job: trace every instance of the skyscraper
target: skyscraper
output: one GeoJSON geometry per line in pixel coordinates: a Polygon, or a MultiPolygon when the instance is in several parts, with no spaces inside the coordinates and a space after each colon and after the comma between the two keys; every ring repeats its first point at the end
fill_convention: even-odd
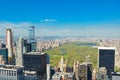
{"type": "Polygon", "coordinates": [[[33,26],[32,25],[29,29],[29,42],[31,45],[31,50],[32,52],[36,52],[36,45],[37,43],[35,39],[35,27],[33,26]]]}
{"type": "Polygon", "coordinates": [[[17,47],[16,60],[16,65],[19,66],[23,66],[23,38],[20,37],[17,43],[17,47]]]}
{"type": "Polygon", "coordinates": [[[115,48],[113,47],[99,47],[98,50],[98,67],[100,68],[101,67],[105,67],[107,70],[107,75],[109,75],[110,77],[111,72],[114,72],[115,58],[115,48]]]}
{"type": "Polygon", "coordinates": [[[30,42],[35,40],[35,27],[34,26],[30,26],[29,31],[29,40],[30,42]]]}
{"type": "Polygon", "coordinates": [[[50,80],[50,57],[46,52],[46,64],[47,62],[46,67],[47,79],[48,80],[50,80]]]}
{"type": "Polygon", "coordinates": [[[12,29],[11,28],[7,28],[6,31],[6,48],[8,48],[8,52],[9,62],[13,57],[13,36],[12,29]]]}
{"type": "Polygon", "coordinates": [[[84,64],[80,64],[79,67],[79,76],[80,80],[92,80],[92,64],[90,63],[82,63],[84,64]]]}

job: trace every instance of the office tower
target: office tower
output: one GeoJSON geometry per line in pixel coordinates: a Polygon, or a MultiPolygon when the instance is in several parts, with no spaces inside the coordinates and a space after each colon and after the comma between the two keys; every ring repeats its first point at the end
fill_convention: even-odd
{"type": "Polygon", "coordinates": [[[16,60],[16,65],[19,66],[23,66],[23,38],[20,37],[18,41],[17,42],[17,46],[15,47],[17,47],[16,60]]]}
{"type": "Polygon", "coordinates": [[[42,54],[38,52],[31,52],[29,53],[23,54],[24,64],[24,69],[27,70],[33,71],[37,71],[37,75],[38,75],[42,76],[46,74],[46,63],[47,65],[46,60],[46,54],[42,54]]]}
{"type": "Polygon", "coordinates": [[[64,67],[65,61],[63,56],[62,55],[60,62],[60,66],[59,64],[60,68],[60,72],[61,70],[63,72],[64,71],[64,67]]]}
{"type": "Polygon", "coordinates": [[[24,78],[23,67],[21,67],[13,65],[0,65],[0,80],[24,80],[24,78]]]}
{"type": "Polygon", "coordinates": [[[31,42],[35,40],[35,27],[34,26],[30,26],[29,31],[29,41],[31,42]]]}
{"type": "Polygon", "coordinates": [[[79,79],[82,80],[92,80],[92,64],[88,63],[84,63],[79,65],[79,70],[78,68],[79,72],[79,79]]]}
{"type": "Polygon", "coordinates": [[[0,55],[4,56],[3,57],[4,62],[5,60],[5,64],[9,63],[8,62],[8,49],[6,48],[1,48],[0,51],[0,55]]]}
{"type": "Polygon", "coordinates": [[[35,41],[33,42],[31,42],[31,50],[32,52],[36,52],[36,48],[37,42],[35,41]]]}
{"type": "Polygon", "coordinates": [[[50,57],[47,53],[46,56],[46,61],[47,65],[46,63],[47,66],[46,67],[47,79],[48,80],[50,80],[50,57]]]}
{"type": "Polygon", "coordinates": [[[115,48],[113,47],[99,47],[98,50],[98,68],[103,67],[105,67],[107,70],[107,75],[109,75],[110,77],[111,72],[114,72],[115,58],[115,48]]]}
{"type": "Polygon", "coordinates": [[[13,57],[13,33],[11,28],[7,28],[9,29],[6,29],[6,48],[8,48],[8,55],[9,61],[11,61],[13,57]]]}
{"type": "Polygon", "coordinates": [[[36,45],[37,43],[35,39],[35,27],[33,26],[32,25],[29,29],[29,42],[31,45],[31,50],[32,52],[36,52],[36,45]]]}
{"type": "Polygon", "coordinates": [[[75,76],[76,80],[79,80],[79,63],[80,62],[76,61],[74,63],[74,68],[75,76]]]}

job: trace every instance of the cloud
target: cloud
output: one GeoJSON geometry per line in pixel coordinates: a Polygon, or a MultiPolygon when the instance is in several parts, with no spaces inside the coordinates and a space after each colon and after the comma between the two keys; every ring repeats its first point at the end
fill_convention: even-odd
{"type": "Polygon", "coordinates": [[[52,19],[45,19],[41,20],[41,22],[56,22],[58,20],[52,19]]]}

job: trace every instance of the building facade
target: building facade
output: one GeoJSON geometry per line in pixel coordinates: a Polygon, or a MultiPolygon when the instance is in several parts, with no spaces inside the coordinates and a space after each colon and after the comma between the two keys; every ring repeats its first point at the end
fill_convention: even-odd
{"type": "Polygon", "coordinates": [[[24,80],[24,78],[23,67],[16,66],[12,65],[1,65],[0,68],[0,80],[24,80]]]}
{"type": "Polygon", "coordinates": [[[78,70],[79,78],[81,80],[92,80],[92,64],[88,63],[84,63],[79,65],[79,70],[78,68],[79,72],[78,70]]]}
{"type": "Polygon", "coordinates": [[[16,65],[19,66],[23,66],[23,45],[24,47],[23,42],[24,41],[23,38],[20,37],[18,41],[17,42],[17,46],[15,47],[17,47],[16,60],[16,65]]]}
{"type": "Polygon", "coordinates": [[[8,50],[8,56],[10,60],[12,59],[13,55],[13,33],[11,28],[7,28],[9,29],[6,29],[6,47],[8,50]]]}
{"type": "Polygon", "coordinates": [[[6,65],[8,62],[8,49],[6,48],[1,48],[0,51],[0,55],[2,55],[6,65]]]}
{"type": "Polygon", "coordinates": [[[113,47],[99,47],[98,50],[98,68],[103,67],[105,67],[107,70],[107,75],[109,75],[110,77],[111,72],[114,72],[115,58],[115,48],[113,47]]]}
{"type": "Polygon", "coordinates": [[[29,41],[31,42],[35,40],[35,27],[34,26],[30,26],[29,31],[29,41]]]}
{"type": "Polygon", "coordinates": [[[33,71],[37,71],[37,75],[38,75],[42,76],[46,74],[46,63],[47,65],[46,60],[46,54],[42,54],[38,52],[33,52],[29,53],[23,54],[24,64],[25,70],[33,71]]]}

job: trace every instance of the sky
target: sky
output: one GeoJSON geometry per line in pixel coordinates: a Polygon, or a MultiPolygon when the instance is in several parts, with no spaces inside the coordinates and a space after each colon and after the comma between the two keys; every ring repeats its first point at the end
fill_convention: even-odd
{"type": "Polygon", "coordinates": [[[7,27],[11,27],[15,36],[27,36],[28,34],[28,27],[34,25],[36,30],[36,36],[115,36],[120,37],[120,1],[118,0],[0,0],[0,36],[5,36],[5,31],[7,27]]]}

